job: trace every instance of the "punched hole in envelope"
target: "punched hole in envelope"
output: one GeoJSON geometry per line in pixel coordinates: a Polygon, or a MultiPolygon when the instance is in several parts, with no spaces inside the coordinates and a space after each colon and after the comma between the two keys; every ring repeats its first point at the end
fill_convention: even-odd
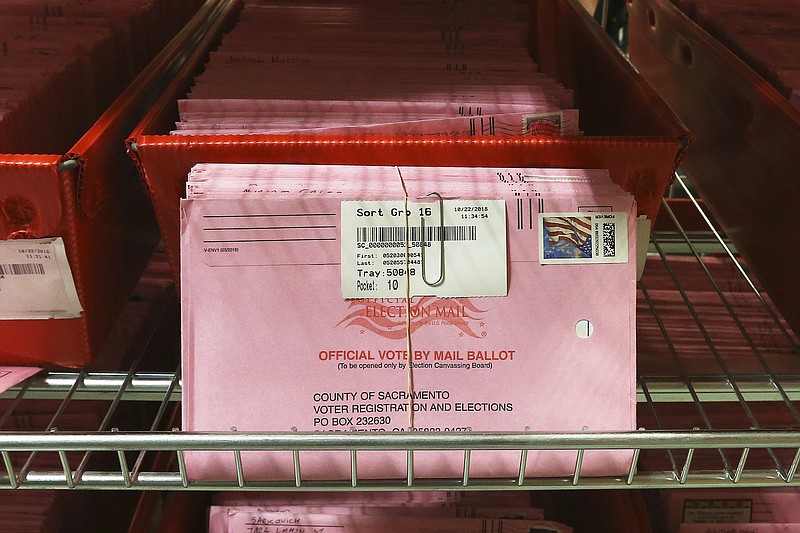
{"type": "Polygon", "coordinates": [[[589,320],[583,319],[577,322],[575,327],[576,335],[580,338],[587,338],[591,336],[593,332],[594,326],[589,320]]]}

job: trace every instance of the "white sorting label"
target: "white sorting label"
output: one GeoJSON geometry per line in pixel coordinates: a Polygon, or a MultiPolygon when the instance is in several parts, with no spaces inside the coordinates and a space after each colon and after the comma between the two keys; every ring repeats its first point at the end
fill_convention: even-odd
{"type": "Polygon", "coordinates": [[[406,269],[408,269],[410,296],[471,297],[507,295],[507,260],[505,200],[446,200],[442,201],[408,202],[407,213],[403,201],[342,201],[341,240],[341,270],[343,298],[404,298],[406,294],[406,269]],[[443,222],[439,213],[440,205],[443,210],[443,222]]]}
{"type": "Polygon", "coordinates": [[[59,237],[54,238],[10,240],[0,241],[0,319],[31,319],[74,318],[79,316],[82,310],[66,255],[63,239],[59,237]]]}

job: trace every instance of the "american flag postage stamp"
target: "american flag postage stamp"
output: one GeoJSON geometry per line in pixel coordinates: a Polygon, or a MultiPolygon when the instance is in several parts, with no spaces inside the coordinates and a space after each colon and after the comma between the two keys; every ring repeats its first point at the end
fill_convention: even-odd
{"type": "Polygon", "coordinates": [[[575,212],[571,213],[540,213],[538,226],[539,234],[539,259],[542,264],[618,263],[627,263],[629,252],[628,247],[635,239],[628,239],[627,213],[622,212],[575,212]]]}

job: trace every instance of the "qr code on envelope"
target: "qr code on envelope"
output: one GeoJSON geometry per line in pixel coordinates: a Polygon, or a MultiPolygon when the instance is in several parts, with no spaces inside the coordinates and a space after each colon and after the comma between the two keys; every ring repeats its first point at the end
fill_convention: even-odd
{"type": "Polygon", "coordinates": [[[540,260],[543,263],[559,264],[582,263],[615,263],[628,262],[627,218],[625,213],[615,212],[611,213],[557,213],[539,214],[540,260]]]}

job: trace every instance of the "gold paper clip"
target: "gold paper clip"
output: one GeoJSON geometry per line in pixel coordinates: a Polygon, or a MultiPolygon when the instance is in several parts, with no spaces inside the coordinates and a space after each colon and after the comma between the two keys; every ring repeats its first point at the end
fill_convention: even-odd
{"type": "Polygon", "coordinates": [[[438,287],[444,282],[445,276],[444,224],[443,211],[443,198],[438,192],[431,192],[424,197],[436,196],[439,207],[439,225],[440,259],[440,277],[434,282],[429,282],[426,277],[425,226],[425,220],[423,216],[421,219],[421,234],[420,238],[422,247],[421,256],[421,273],[423,282],[430,287],[438,287]]]}

